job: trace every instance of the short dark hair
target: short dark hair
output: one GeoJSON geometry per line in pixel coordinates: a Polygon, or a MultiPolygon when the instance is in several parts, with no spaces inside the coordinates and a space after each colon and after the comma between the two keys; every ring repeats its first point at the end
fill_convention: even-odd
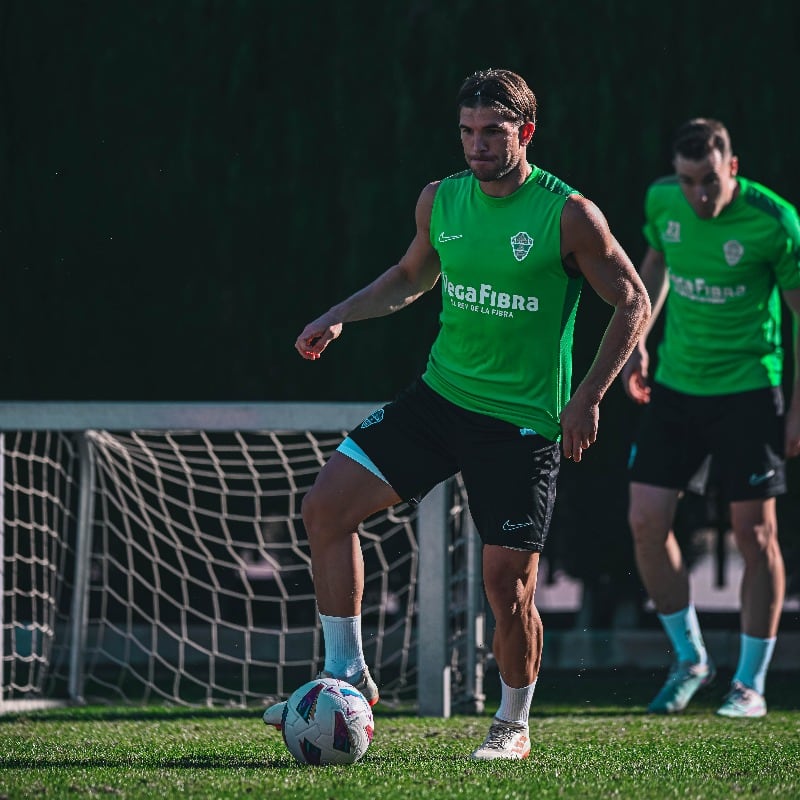
{"type": "Polygon", "coordinates": [[[475,72],[464,80],[457,96],[457,106],[459,110],[464,107],[470,108],[487,107],[494,108],[505,117],[509,119],[535,123],[537,106],[536,97],[523,78],[510,70],[489,68],[475,72]]]}
{"type": "Polygon", "coordinates": [[[715,119],[698,117],[689,120],[681,125],[676,132],[673,139],[673,156],[681,156],[689,160],[698,161],[708,156],[714,150],[718,150],[724,157],[732,154],[731,140],[727,129],[724,124],[715,119]]]}

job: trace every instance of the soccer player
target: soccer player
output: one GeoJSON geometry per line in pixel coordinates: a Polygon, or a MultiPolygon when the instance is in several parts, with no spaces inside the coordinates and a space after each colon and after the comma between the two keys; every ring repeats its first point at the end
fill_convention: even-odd
{"type": "Polygon", "coordinates": [[[715,675],[690,597],[688,576],[672,528],[678,499],[695,473],[707,475],[709,454],[713,479],[729,506],[732,529],[745,564],[741,588],[740,655],[730,690],[717,713],[729,717],[762,717],[766,712],[765,677],[775,644],[785,589],[785,571],[777,537],[776,496],[786,491],[784,457],[800,453],[800,395],[797,369],[791,403],[785,415],[782,392],[781,291],[796,320],[800,309],[800,225],[795,208],[767,188],[740,176],[727,129],[717,120],[697,118],[680,126],[673,143],[674,175],[655,181],[646,193],[644,234],[649,245],[640,270],[654,309],[647,329],[621,374],[627,394],[637,403],[646,404],[631,455],[629,517],[639,572],[674,650],[675,661],[664,686],[648,706],[651,713],[671,713],[683,710],[697,690],[711,681],[715,675]],[[653,384],[649,385],[647,334],[663,306],[666,315],[653,384]]]}
{"type": "MultiPolygon", "coordinates": [[[[314,584],[325,644],[324,673],[351,681],[374,703],[379,695],[363,657],[360,623],[364,568],[356,528],[369,515],[404,500],[414,505],[435,485],[461,470],[483,551],[484,587],[497,624],[492,644],[502,683],[501,704],[484,743],[471,754],[477,759],[522,759],[529,754],[528,716],[541,659],[542,623],[534,603],[538,564],[552,514],[561,454],[578,462],[597,437],[600,401],[631,352],[649,316],[649,304],[643,284],[596,205],[526,158],[535,127],[536,98],[524,80],[512,71],[493,69],[474,73],[463,82],[457,97],[460,134],[468,170],[426,185],[416,204],[416,234],[402,259],[369,284],[307,325],[294,343],[301,357],[314,361],[341,335],[344,324],[397,312],[440,283],[442,298],[440,328],[423,374],[391,403],[373,413],[353,430],[322,469],[301,508],[311,550],[314,584]],[[572,336],[583,278],[614,309],[594,361],[570,400],[572,336]]],[[[279,725],[284,703],[266,710],[264,722],[279,725]]]]}

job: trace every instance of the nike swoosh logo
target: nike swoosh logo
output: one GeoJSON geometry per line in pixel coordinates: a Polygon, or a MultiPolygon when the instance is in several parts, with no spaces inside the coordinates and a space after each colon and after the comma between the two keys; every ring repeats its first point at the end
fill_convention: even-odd
{"type": "Polygon", "coordinates": [[[760,475],[753,473],[749,478],[749,484],[752,486],[756,486],[762,484],[768,480],[776,474],[774,469],[760,475]]]}
{"type": "Polygon", "coordinates": [[[506,531],[511,531],[526,527],[532,526],[534,523],[530,521],[519,523],[513,523],[509,520],[507,520],[502,524],[502,529],[506,531]]]}
{"type": "Polygon", "coordinates": [[[439,235],[438,240],[441,243],[447,242],[463,238],[463,235],[445,235],[442,231],[439,235]]]}

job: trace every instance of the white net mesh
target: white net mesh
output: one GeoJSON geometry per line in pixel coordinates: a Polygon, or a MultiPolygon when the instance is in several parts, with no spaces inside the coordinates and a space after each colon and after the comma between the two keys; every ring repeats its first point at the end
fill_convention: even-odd
{"type": "MultiPolygon", "coordinates": [[[[78,693],[87,700],[247,705],[285,696],[321,669],[323,650],[311,578],[309,553],[300,515],[300,501],[323,463],[341,440],[342,433],[289,432],[89,431],[84,435],[93,478],[90,557],[86,578],[86,628],[76,627],[72,612],[76,546],[79,466],[75,440],[67,434],[6,435],[3,699],[42,697],[62,693],[78,668],[78,693]]],[[[371,517],[360,529],[366,577],[363,617],[365,654],[386,702],[413,700],[416,692],[416,625],[418,541],[415,510],[403,505],[371,517]]],[[[470,621],[465,611],[465,551],[461,529],[464,512],[461,484],[454,482],[449,531],[453,567],[451,644],[455,703],[474,693],[474,652],[464,643],[470,621]]]]}
{"type": "Polygon", "coordinates": [[[4,509],[2,636],[2,683],[5,697],[43,697],[53,691],[53,668],[58,654],[55,634],[57,626],[66,619],[72,592],[71,581],[74,570],[74,552],[69,543],[75,539],[76,526],[78,457],[73,441],[61,434],[46,433],[10,433],[4,435],[4,509]]]}

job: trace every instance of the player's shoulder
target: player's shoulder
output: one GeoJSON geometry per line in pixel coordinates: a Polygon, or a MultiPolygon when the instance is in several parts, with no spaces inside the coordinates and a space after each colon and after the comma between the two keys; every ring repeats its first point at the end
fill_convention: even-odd
{"type": "Polygon", "coordinates": [[[467,181],[471,180],[472,176],[472,172],[468,169],[464,169],[440,179],[439,183],[446,181],[467,181]]]}
{"type": "Polygon", "coordinates": [[[683,205],[684,201],[677,175],[673,173],[656,178],[649,184],[645,192],[645,212],[649,220],[664,214],[672,213],[676,204],[683,205]]]}
{"type": "Polygon", "coordinates": [[[565,181],[548,171],[540,167],[533,167],[533,171],[530,180],[530,184],[545,191],[561,197],[569,197],[573,195],[580,196],[580,192],[565,181]]]}
{"type": "Polygon", "coordinates": [[[774,191],[755,181],[739,176],[739,181],[741,189],[741,198],[748,207],[756,213],[764,214],[784,226],[789,223],[796,225],[797,215],[797,210],[794,205],[774,191]]]}
{"type": "Polygon", "coordinates": [[[465,169],[447,176],[438,180],[433,182],[438,187],[442,185],[449,186],[468,186],[472,181],[472,174],[469,169],[465,169]]]}
{"type": "Polygon", "coordinates": [[[562,237],[567,241],[573,236],[582,236],[588,233],[608,233],[608,223],[601,209],[590,199],[579,193],[570,193],[565,199],[561,217],[561,225],[562,237]]]}
{"type": "Polygon", "coordinates": [[[423,194],[427,193],[431,202],[436,197],[442,194],[451,194],[461,192],[469,192],[472,180],[472,174],[470,170],[463,170],[447,176],[443,178],[432,181],[423,189],[423,194]]]}
{"type": "Polygon", "coordinates": [[[417,201],[416,210],[418,217],[418,221],[423,218],[429,220],[431,216],[433,206],[438,195],[438,189],[441,183],[441,180],[434,180],[425,185],[420,193],[417,201]]]}

